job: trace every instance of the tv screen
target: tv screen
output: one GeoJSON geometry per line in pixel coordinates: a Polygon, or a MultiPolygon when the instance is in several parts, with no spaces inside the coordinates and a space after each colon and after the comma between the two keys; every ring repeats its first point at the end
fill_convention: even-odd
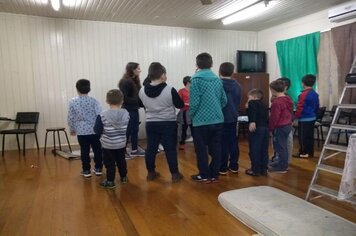
{"type": "Polygon", "coordinates": [[[238,50],[237,53],[237,72],[244,73],[262,72],[266,72],[266,58],[265,60],[266,55],[265,52],[261,51],[246,51],[238,50]]]}

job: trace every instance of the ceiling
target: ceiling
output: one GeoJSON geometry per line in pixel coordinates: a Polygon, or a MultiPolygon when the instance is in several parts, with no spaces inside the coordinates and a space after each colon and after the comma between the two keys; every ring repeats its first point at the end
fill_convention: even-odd
{"type": "Polygon", "coordinates": [[[278,4],[262,15],[242,22],[224,26],[221,22],[221,18],[227,15],[234,13],[234,9],[238,6],[247,2],[251,2],[251,0],[213,0],[213,4],[203,6],[200,0],[61,0],[61,7],[59,11],[54,11],[51,6],[50,0],[0,0],[0,12],[6,12],[30,15],[100,21],[107,21],[127,23],[156,25],[173,26],[195,28],[220,29],[252,31],[258,31],[304,16],[317,12],[348,1],[349,0],[275,0],[278,4]]]}

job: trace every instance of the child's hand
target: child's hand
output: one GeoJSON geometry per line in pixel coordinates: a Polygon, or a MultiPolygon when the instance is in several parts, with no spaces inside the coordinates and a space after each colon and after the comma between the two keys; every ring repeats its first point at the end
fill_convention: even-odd
{"type": "Polygon", "coordinates": [[[249,122],[249,130],[250,132],[254,132],[256,129],[256,123],[255,122],[251,122],[250,124],[249,122]]]}
{"type": "Polygon", "coordinates": [[[299,120],[295,119],[292,124],[292,126],[296,127],[297,125],[298,127],[298,121],[299,120]]]}

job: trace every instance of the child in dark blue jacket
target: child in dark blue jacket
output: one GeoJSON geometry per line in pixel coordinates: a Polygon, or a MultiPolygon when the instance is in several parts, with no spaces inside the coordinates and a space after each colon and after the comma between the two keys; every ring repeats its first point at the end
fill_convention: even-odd
{"type": "Polygon", "coordinates": [[[234,65],[229,62],[225,62],[220,65],[219,75],[223,83],[223,87],[227,98],[227,104],[223,109],[224,119],[222,139],[222,147],[221,164],[219,174],[222,175],[226,175],[228,170],[233,173],[237,173],[239,168],[238,159],[239,161],[239,152],[237,135],[237,124],[238,112],[240,104],[241,96],[241,88],[239,83],[235,80],[231,78],[234,70],[234,65]]]}

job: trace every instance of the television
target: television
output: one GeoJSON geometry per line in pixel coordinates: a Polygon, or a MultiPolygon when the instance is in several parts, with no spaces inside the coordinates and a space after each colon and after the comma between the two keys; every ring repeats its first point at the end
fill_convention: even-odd
{"type": "Polygon", "coordinates": [[[236,69],[237,67],[237,72],[242,73],[267,72],[266,71],[266,53],[263,51],[249,51],[237,50],[237,57],[236,55],[237,60],[237,64],[236,69]]]}

